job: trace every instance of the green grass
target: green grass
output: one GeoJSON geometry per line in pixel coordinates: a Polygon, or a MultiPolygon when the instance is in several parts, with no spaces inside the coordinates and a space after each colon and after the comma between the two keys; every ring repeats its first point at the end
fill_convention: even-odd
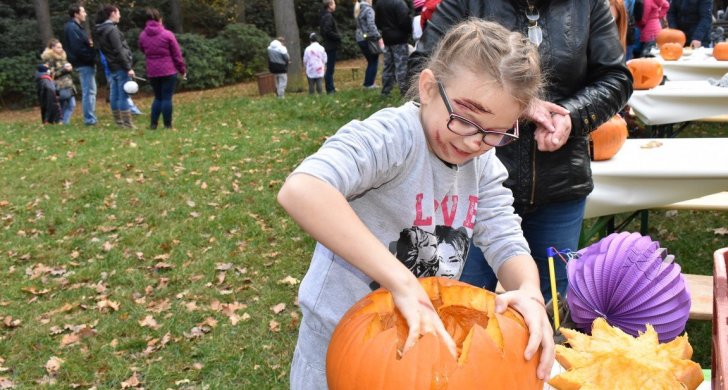
{"type": "MultiPolygon", "coordinates": [[[[36,112],[0,113],[0,260],[0,376],[13,382],[17,388],[33,388],[55,380],[61,388],[119,388],[135,374],[145,388],[287,388],[289,364],[295,343],[300,314],[295,301],[297,286],[282,282],[288,275],[300,280],[306,271],[314,243],[279,208],[274,198],[288,172],[348,120],[365,117],[384,106],[397,104],[396,99],[382,100],[377,91],[362,91],[344,72],[338,95],[313,98],[303,94],[288,94],[285,100],[255,97],[249,89],[229,88],[176,96],[174,131],[144,130],[148,114],[137,119],[138,131],[123,131],[110,126],[109,110],[99,107],[102,125],[90,128],[80,125],[80,105],[71,126],[40,126],[36,112]],[[43,367],[54,356],[64,360],[56,373],[43,367]],[[150,314],[158,324],[157,329],[139,325],[150,314]],[[237,310],[225,312],[220,304],[240,303],[237,310]],[[118,310],[98,308],[104,302],[118,303],[118,310]],[[270,308],[282,302],[287,307],[277,315],[270,308]],[[77,336],[79,341],[62,346],[64,340],[77,336]]],[[[728,226],[725,214],[681,211],[676,217],[653,211],[650,232],[676,254],[686,272],[710,274],[712,250],[725,246],[725,237],[715,236],[711,229],[728,226]]],[[[698,362],[708,368],[710,323],[689,324],[698,362]]],[[[702,135],[713,135],[721,125],[711,125],[702,135]]],[[[140,98],[138,102],[148,112],[149,98],[140,98]]]]}

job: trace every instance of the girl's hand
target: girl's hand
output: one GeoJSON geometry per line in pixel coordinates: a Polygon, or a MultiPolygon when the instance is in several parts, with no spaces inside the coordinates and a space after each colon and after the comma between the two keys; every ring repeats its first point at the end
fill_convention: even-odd
{"type": "Polygon", "coordinates": [[[556,104],[538,99],[535,98],[524,114],[525,118],[536,124],[537,127],[541,127],[550,132],[554,132],[556,128],[552,118],[553,114],[568,115],[569,111],[563,107],[556,104]]]}
{"type": "Polygon", "coordinates": [[[415,344],[421,336],[431,332],[441,338],[454,358],[457,359],[457,349],[454,341],[447,331],[432,304],[427,294],[414,276],[413,274],[408,282],[390,291],[393,295],[394,303],[407,322],[409,328],[409,332],[403,348],[402,355],[406,354],[415,344]]]}
{"type": "Polygon", "coordinates": [[[548,378],[553,365],[555,354],[553,331],[545,310],[545,305],[541,296],[536,297],[524,291],[518,290],[513,290],[497,296],[495,302],[496,306],[495,309],[497,313],[502,313],[506,311],[507,306],[511,306],[517,310],[522,315],[529,330],[529,339],[524,354],[525,360],[530,360],[537,351],[540,344],[542,348],[539,364],[537,368],[537,374],[538,378],[543,380],[548,378]]]}
{"type": "Polygon", "coordinates": [[[568,140],[572,127],[571,118],[568,113],[564,115],[560,114],[552,114],[552,122],[554,127],[554,131],[549,131],[545,128],[541,126],[537,126],[534,135],[537,145],[539,151],[553,152],[561,148],[568,140]]]}

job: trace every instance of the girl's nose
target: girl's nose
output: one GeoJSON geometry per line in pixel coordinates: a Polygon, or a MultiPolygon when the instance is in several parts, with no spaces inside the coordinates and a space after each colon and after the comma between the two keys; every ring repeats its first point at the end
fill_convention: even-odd
{"type": "Polygon", "coordinates": [[[484,145],[486,145],[483,140],[483,134],[478,133],[468,136],[464,136],[464,142],[471,150],[469,151],[473,152],[477,151],[483,148],[484,145]]]}

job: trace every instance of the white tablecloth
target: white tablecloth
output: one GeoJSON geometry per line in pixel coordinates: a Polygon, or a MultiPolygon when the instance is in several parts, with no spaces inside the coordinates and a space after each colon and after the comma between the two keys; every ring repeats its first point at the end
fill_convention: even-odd
{"type": "Polygon", "coordinates": [[[656,207],[728,190],[728,138],[669,138],[665,139],[628,139],[622,148],[611,160],[591,163],[594,190],[587,198],[585,217],[589,218],[656,207]],[[652,148],[641,148],[651,141],[661,142],[663,146],[652,148]]]}
{"type": "Polygon", "coordinates": [[[670,81],[684,81],[699,80],[706,81],[710,78],[719,79],[728,72],[728,61],[719,61],[712,57],[711,49],[700,48],[693,51],[691,55],[682,57],[674,61],[665,61],[659,54],[655,57],[663,66],[664,73],[670,81]]]}
{"type": "Polygon", "coordinates": [[[684,122],[728,114],[728,88],[724,88],[710,85],[707,81],[672,81],[648,90],[635,90],[628,103],[637,116],[647,125],[657,125],[684,122]]]}

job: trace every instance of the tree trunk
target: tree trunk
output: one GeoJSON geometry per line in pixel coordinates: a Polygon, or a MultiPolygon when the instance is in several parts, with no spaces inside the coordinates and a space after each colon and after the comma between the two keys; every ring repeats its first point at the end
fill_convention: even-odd
{"type": "Polygon", "coordinates": [[[288,90],[297,92],[304,90],[305,77],[303,72],[303,68],[299,32],[293,0],[273,0],[273,6],[275,23],[277,35],[284,37],[291,61],[288,72],[288,90]]]}
{"type": "Polygon", "coordinates": [[[43,46],[47,45],[48,41],[53,37],[48,0],[33,0],[35,9],[36,19],[38,23],[40,37],[43,46]]]}
{"type": "Polygon", "coordinates": [[[184,33],[183,32],[182,12],[179,0],[170,0],[169,4],[170,4],[171,13],[170,18],[171,26],[174,32],[178,34],[184,33]]]}
{"type": "Polygon", "coordinates": [[[239,23],[246,23],[245,8],[245,0],[234,0],[234,8],[236,12],[236,21],[239,23]]]}

